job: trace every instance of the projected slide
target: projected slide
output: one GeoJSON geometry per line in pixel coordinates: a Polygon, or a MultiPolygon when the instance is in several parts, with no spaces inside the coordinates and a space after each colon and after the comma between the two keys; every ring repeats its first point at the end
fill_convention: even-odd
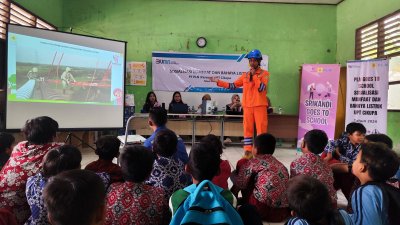
{"type": "Polygon", "coordinates": [[[7,38],[7,98],[5,110],[6,114],[6,129],[20,129],[27,120],[39,116],[50,116],[58,122],[61,129],[122,128],[123,124],[125,69],[125,61],[126,42],[102,38],[40,29],[9,24],[7,38]]]}
{"type": "Polygon", "coordinates": [[[30,102],[72,104],[120,105],[123,105],[123,77],[124,69],[124,57],[121,53],[83,46],[15,33],[10,32],[8,35],[8,94],[7,100],[10,102],[30,102]]]}

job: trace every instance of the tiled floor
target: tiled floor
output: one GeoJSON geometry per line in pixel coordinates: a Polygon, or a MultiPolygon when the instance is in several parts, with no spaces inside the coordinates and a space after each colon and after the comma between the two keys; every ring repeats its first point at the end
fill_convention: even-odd
{"type": "MultiPolygon", "coordinates": [[[[295,149],[291,148],[276,148],[274,155],[279,161],[281,161],[288,169],[291,162],[298,157],[295,149]]],[[[243,151],[242,147],[238,146],[228,146],[224,151],[222,158],[227,159],[230,163],[232,170],[235,168],[237,161],[243,156],[243,151]]],[[[93,150],[89,148],[82,150],[83,159],[82,160],[82,169],[89,163],[95,160],[97,160],[97,156],[95,155],[93,150]]],[[[347,201],[339,190],[338,195],[338,206],[347,206],[347,201]]],[[[272,223],[264,222],[264,225],[282,225],[285,223],[272,223]]],[[[186,146],[188,153],[189,153],[191,145],[186,146]]],[[[233,185],[229,180],[229,186],[233,185]]]]}

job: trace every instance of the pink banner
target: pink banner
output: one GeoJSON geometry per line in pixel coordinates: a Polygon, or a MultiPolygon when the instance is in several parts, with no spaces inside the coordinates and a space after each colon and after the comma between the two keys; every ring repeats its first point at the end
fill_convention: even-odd
{"type": "Polygon", "coordinates": [[[305,133],[313,129],[317,129],[324,130],[330,139],[334,139],[336,117],[338,90],[340,71],[340,65],[334,64],[305,64],[302,69],[302,77],[300,94],[299,115],[298,140],[299,140],[297,147],[300,147],[301,141],[305,133]]]}

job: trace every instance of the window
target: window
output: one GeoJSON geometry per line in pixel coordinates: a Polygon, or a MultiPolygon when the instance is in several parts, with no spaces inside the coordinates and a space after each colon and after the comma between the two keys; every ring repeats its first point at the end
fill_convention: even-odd
{"type": "Polygon", "coordinates": [[[0,39],[6,39],[7,28],[6,24],[9,23],[13,24],[17,24],[25,26],[36,27],[44,29],[55,30],[56,28],[55,26],[49,23],[30,12],[19,5],[15,3],[8,0],[0,0],[0,39]]]}
{"type": "Polygon", "coordinates": [[[355,53],[356,59],[370,59],[377,58],[390,57],[400,55],[400,10],[397,11],[377,20],[357,29],[356,32],[356,48],[355,53]]]}
{"type": "Polygon", "coordinates": [[[389,110],[400,111],[400,100],[399,102],[400,94],[400,56],[396,56],[398,57],[394,57],[390,58],[389,63],[389,81],[388,102],[388,108],[389,110]]]}

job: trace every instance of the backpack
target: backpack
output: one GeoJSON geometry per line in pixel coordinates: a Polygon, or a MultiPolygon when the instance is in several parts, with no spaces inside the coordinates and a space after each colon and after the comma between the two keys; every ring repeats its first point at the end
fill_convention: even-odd
{"type": "Polygon", "coordinates": [[[243,225],[242,219],[234,207],[220,194],[221,188],[216,187],[210,180],[204,180],[195,189],[187,187],[183,190],[189,194],[184,201],[179,207],[171,220],[170,225],[194,225],[198,224],[209,225],[234,225],[243,225]]]}
{"type": "Polygon", "coordinates": [[[379,187],[381,189],[383,197],[383,200],[388,210],[388,214],[389,224],[394,225],[399,225],[400,223],[400,216],[398,215],[400,211],[400,189],[397,188],[390,185],[386,183],[376,182],[368,182],[364,185],[375,185],[379,187]]]}

